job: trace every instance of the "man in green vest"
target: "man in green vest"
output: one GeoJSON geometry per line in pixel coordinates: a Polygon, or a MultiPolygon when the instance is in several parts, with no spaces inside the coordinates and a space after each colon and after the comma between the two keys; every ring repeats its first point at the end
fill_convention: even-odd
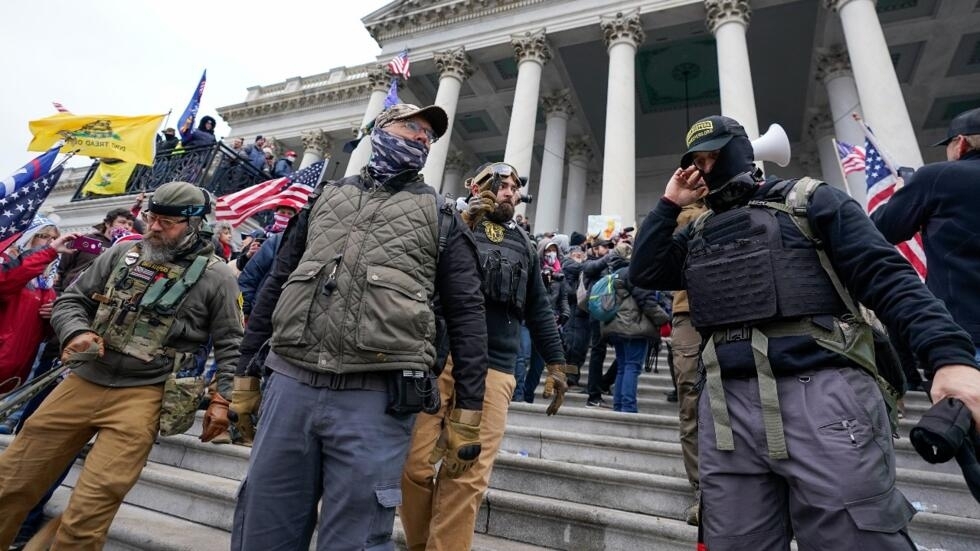
{"type": "MultiPolygon", "coordinates": [[[[481,451],[480,431],[487,363],[487,336],[476,245],[468,227],[420,176],[431,144],[444,134],[449,122],[442,108],[396,104],[376,117],[370,136],[373,156],[360,173],[340,180],[320,183],[304,209],[290,221],[277,252],[275,264],[251,311],[231,401],[240,423],[257,412],[259,380],[264,370],[272,371],[261,397],[261,413],[248,472],[239,493],[232,534],[232,550],[307,549],[316,527],[319,549],[392,550],[391,536],[396,506],[401,502],[400,478],[416,413],[439,402],[428,373],[436,364],[436,320],[431,304],[437,295],[448,326],[455,381],[453,413],[446,426],[446,463],[459,475],[475,463],[481,451]],[[270,349],[264,362],[253,361],[266,340],[270,349]]],[[[205,439],[222,428],[206,424],[205,439]]]]}
{"type": "Polygon", "coordinates": [[[121,244],[101,254],[55,303],[51,321],[63,347],[62,359],[72,370],[41,405],[0,458],[0,549],[7,549],[25,515],[92,437],[98,435],[85,461],[55,537],[56,549],[102,549],[110,524],[125,495],[136,482],[157,436],[164,396],[164,384],[174,373],[178,378],[192,375],[195,351],[211,338],[219,370],[233,372],[243,331],[236,281],[228,266],[218,260],[209,241],[201,239],[199,231],[211,204],[208,194],[185,182],[172,182],[157,188],[143,217],[148,228],[141,242],[121,244]]]}

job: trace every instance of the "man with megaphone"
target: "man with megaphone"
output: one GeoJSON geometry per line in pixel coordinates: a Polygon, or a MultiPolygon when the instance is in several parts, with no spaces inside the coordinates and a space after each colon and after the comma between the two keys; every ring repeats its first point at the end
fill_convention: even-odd
{"type": "Polygon", "coordinates": [[[686,135],[687,150],[666,186],[665,194],[644,221],[637,238],[629,279],[643,288],[688,290],[692,321],[702,335],[702,364],[706,375],[699,405],[699,452],[703,536],[710,551],[788,549],[793,536],[806,549],[915,549],[906,528],[915,511],[895,485],[895,462],[889,416],[875,369],[872,332],[856,305],[865,303],[936,372],[935,384],[949,389],[953,381],[969,386],[980,380],[972,339],[954,323],[945,307],[924,287],[911,267],[874,227],[860,206],[842,191],[808,177],[797,180],[765,179],[755,165],[756,153],[742,126],[730,117],[714,116],[697,121],[686,135]],[[674,234],[680,209],[702,197],[711,211],[674,234]]]}

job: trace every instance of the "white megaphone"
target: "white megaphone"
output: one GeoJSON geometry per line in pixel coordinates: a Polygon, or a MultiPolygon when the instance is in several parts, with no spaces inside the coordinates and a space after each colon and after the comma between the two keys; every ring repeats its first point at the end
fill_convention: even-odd
{"type": "Polygon", "coordinates": [[[786,133],[782,126],[778,124],[772,124],[766,132],[756,139],[751,141],[755,159],[758,161],[774,162],[781,167],[785,167],[789,164],[791,153],[790,144],[786,133]]]}

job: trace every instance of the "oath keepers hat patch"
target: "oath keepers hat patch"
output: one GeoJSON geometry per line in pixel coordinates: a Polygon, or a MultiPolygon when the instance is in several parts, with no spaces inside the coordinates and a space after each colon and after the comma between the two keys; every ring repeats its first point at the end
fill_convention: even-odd
{"type": "Polygon", "coordinates": [[[689,130],[685,139],[687,150],[681,160],[680,166],[685,169],[693,163],[693,153],[697,152],[718,150],[725,146],[734,136],[747,136],[744,129],[736,120],[723,116],[711,116],[695,122],[689,130]]]}

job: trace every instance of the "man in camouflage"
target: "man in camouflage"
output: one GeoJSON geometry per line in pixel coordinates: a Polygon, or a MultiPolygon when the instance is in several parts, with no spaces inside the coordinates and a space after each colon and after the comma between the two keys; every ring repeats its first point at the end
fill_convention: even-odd
{"type": "Polygon", "coordinates": [[[101,550],[114,515],[143,468],[160,426],[165,382],[193,364],[193,352],[211,337],[219,370],[233,371],[243,330],[236,282],[228,267],[214,256],[211,244],[198,235],[204,216],[210,209],[209,195],[191,184],[173,181],[157,189],[144,216],[148,228],[141,242],[122,244],[103,253],[55,303],[51,321],[63,346],[62,361],[70,366],[71,372],[43,403],[0,458],[0,549],[7,549],[25,515],[94,435],[99,435],[88,454],[58,528],[53,549],[101,550]]]}

